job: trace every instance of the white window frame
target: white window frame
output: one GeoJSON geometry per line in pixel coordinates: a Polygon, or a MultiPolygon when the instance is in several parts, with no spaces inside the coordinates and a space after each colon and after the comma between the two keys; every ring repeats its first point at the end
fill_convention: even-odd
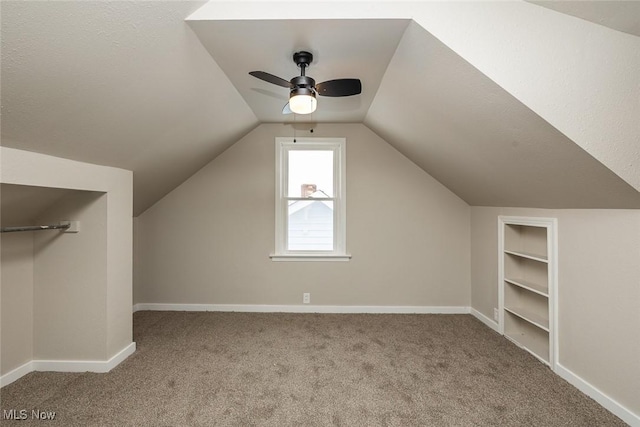
{"type": "Polygon", "coordinates": [[[276,140],[276,150],[275,216],[276,220],[275,229],[275,253],[270,255],[272,261],[348,261],[351,257],[346,251],[346,138],[301,138],[279,137],[276,140]],[[334,154],[334,192],[333,197],[328,199],[334,202],[334,228],[333,232],[334,244],[334,251],[315,251],[287,250],[287,242],[288,218],[287,213],[288,201],[293,199],[287,195],[288,175],[288,153],[292,150],[332,150],[334,154]]]}

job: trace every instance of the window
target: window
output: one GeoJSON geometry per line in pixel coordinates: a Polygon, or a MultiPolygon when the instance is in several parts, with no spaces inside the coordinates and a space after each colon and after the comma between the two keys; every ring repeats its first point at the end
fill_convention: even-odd
{"type": "Polygon", "coordinates": [[[276,253],[270,257],[275,261],[288,260],[347,260],[351,257],[346,254],[345,162],[345,138],[297,138],[295,143],[293,138],[276,138],[276,253]]]}

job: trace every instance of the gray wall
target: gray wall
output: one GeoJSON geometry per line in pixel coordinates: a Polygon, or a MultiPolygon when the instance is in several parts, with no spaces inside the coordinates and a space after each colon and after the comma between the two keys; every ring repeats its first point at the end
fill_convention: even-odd
{"type": "Polygon", "coordinates": [[[257,128],[136,219],[136,265],[134,301],[140,303],[259,304],[287,305],[302,304],[302,292],[310,292],[312,305],[451,306],[470,306],[470,207],[362,124],[325,124],[316,126],[314,134],[298,129],[297,136],[347,137],[347,250],[354,257],[348,262],[272,262],[268,255],[274,251],[275,137],[293,136],[293,129],[287,125],[265,124],[257,128]]]}
{"type": "MultiPolygon", "coordinates": [[[[290,126],[267,124],[260,126],[135,220],[136,269],[133,299],[136,303],[249,304],[300,304],[302,292],[312,292],[312,304],[326,305],[437,306],[470,306],[491,319],[498,304],[497,215],[544,216],[559,218],[559,364],[635,413],[640,413],[640,364],[640,342],[637,331],[640,326],[640,210],[549,209],[470,207],[363,125],[352,124],[318,125],[313,136],[347,137],[347,249],[354,257],[349,263],[272,263],[267,256],[274,251],[274,137],[294,135],[290,126]]],[[[309,136],[308,132],[298,129],[297,136],[309,136]]]]}
{"type": "Polygon", "coordinates": [[[559,259],[558,310],[559,363],[633,412],[640,413],[640,335],[640,227],[640,210],[552,210],[509,208],[471,207],[471,241],[472,307],[491,319],[494,307],[498,307],[497,215],[558,217],[558,255],[559,259]]]}
{"type": "Polygon", "coordinates": [[[2,284],[0,294],[1,312],[1,328],[0,335],[2,339],[0,350],[0,376],[30,361],[33,353],[33,300],[34,289],[33,270],[33,253],[34,245],[32,233],[8,233],[0,235],[1,256],[0,279],[2,284]]]}
{"type": "Polygon", "coordinates": [[[55,231],[32,232],[34,243],[34,360],[104,360],[108,358],[107,349],[107,306],[106,299],[107,271],[106,194],[90,192],[75,192],[62,199],[40,216],[36,223],[55,223],[61,220],[80,220],[80,233],[62,233],[55,231]]]}

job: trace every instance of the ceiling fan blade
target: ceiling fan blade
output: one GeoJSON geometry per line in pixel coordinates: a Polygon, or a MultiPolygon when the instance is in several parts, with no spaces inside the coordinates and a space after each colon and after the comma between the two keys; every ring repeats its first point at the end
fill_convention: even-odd
{"type": "Polygon", "coordinates": [[[257,78],[276,85],[284,87],[289,88],[291,87],[290,82],[274,75],[261,71],[253,71],[248,73],[257,78]]]}
{"type": "Polygon", "coordinates": [[[287,102],[283,108],[282,113],[283,114],[291,114],[293,113],[290,108],[290,104],[287,102]]]}
{"type": "Polygon", "coordinates": [[[338,79],[334,80],[326,81],[316,85],[316,90],[319,95],[331,97],[339,97],[356,95],[361,93],[362,89],[361,83],[359,79],[338,79]]]}

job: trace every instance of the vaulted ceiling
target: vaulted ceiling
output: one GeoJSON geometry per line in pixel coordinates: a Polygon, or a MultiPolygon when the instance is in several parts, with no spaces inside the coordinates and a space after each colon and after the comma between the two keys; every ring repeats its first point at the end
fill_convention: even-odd
{"type": "Polygon", "coordinates": [[[134,210],[137,215],[157,201],[257,125],[259,120],[183,20],[201,6],[204,2],[89,1],[45,2],[3,1],[1,5],[2,71],[2,145],[97,164],[118,167],[134,171],[134,210]]]}
{"type": "Polygon", "coordinates": [[[471,2],[340,2],[336,8],[312,1],[284,2],[119,2],[115,1],[49,2],[3,1],[1,5],[2,41],[2,145],[134,171],[134,209],[137,216],[261,122],[362,122],[471,205],[583,208],[640,208],[640,106],[640,40],[636,21],[624,18],[640,10],[635,2],[602,2],[595,13],[591,2],[471,2]],[[299,73],[290,55],[300,49],[310,50],[316,58],[307,72],[318,81],[355,76],[363,81],[363,95],[342,99],[320,98],[317,112],[309,117],[281,116],[280,111],[287,100],[287,90],[248,76],[249,71],[262,70],[288,79],[299,73]]]}

